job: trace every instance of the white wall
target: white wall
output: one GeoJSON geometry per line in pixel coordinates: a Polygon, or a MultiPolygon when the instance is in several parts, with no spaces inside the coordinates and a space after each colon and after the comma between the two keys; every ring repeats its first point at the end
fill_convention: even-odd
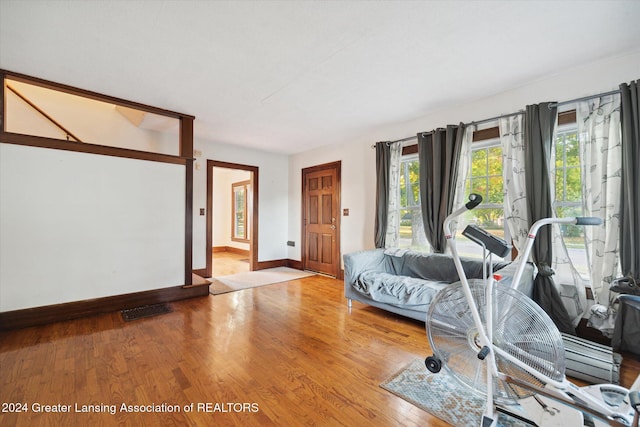
{"type": "Polygon", "coordinates": [[[400,139],[450,124],[481,120],[521,110],[527,105],[547,101],[563,101],[617,89],[620,83],[640,79],[640,52],[628,55],[611,58],[573,68],[524,86],[473,102],[436,111],[431,114],[392,125],[382,125],[377,129],[355,138],[351,144],[331,146],[316,150],[292,155],[289,160],[289,215],[288,240],[296,241],[296,246],[288,249],[288,259],[301,260],[300,240],[301,236],[301,168],[338,160],[342,161],[342,186],[341,209],[349,208],[351,216],[341,218],[341,254],[374,247],[375,169],[375,151],[370,147],[378,141],[400,139]]]}
{"type": "Polygon", "coordinates": [[[199,216],[199,210],[206,207],[206,159],[259,167],[259,183],[258,254],[258,261],[266,261],[283,259],[287,258],[287,253],[288,195],[288,159],[286,155],[270,153],[242,147],[212,142],[196,138],[194,142],[194,150],[202,153],[196,159],[194,171],[193,269],[204,269],[206,264],[206,256],[211,252],[206,247],[206,216],[199,216]]]}
{"type": "Polygon", "coordinates": [[[184,222],[185,166],[8,144],[0,144],[0,312],[184,285],[184,222]]]}
{"type": "Polygon", "coordinates": [[[249,243],[233,241],[231,237],[232,225],[232,184],[238,182],[247,181],[251,179],[251,173],[248,171],[214,167],[213,172],[213,245],[215,247],[231,247],[249,251],[249,243]]]}

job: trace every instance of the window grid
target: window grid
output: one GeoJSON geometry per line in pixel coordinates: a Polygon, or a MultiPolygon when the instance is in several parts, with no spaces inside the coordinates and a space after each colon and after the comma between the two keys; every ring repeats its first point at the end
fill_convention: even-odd
{"type": "MultiPolygon", "coordinates": [[[[471,150],[471,164],[465,187],[465,194],[474,192],[480,194],[483,198],[483,202],[471,211],[467,212],[461,222],[466,223],[474,223],[485,229],[492,234],[510,241],[510,237],[507,224],[504,220],[504,186],[502,172],[502,149],[498,138],[473,143],[471,150]]],[[[461,234],[464,224],[458,226],[457,238],[459,242],[459,249],[465,256],[476,257],[482,256],[475,244],[469,241],[461,234]]]]}
{"type": "Polygon", "coordinates": [[[581,199],[576,200],[568,194],[569,187],[576,184],[581,185],[580,179],[580,173],[581,163],[578,155],[568,157],[568,152],[571,144],[578,145],[576,130],[568,130],[557,134],[556,143],[556,198],[555,205],[559,207],[581,207],[581,199]],[[578,178],[577,182],[571,183],[568,177],[573,173],[578,178]],[[557,158],[560,153],[560,160],[557,158]]]}
{"type": "MultiPolygon", "coordinates": [[[[579,144],[576,126],[570,126],[558,131],[555,142],[555,200],[553,204],[556,217],[570,217],[583,215],[582,196],[581,170],[582,166],[579,151],[579,144]]],[[[585,280],[588,276],[589,268],[586,253],[585,227],[565,224],[560,226],[562,238],[568,254],[576,270],[585,280]]],[[[571,273],[566,265],[556,265],[556,282],[572,282],[571,273]]]]}

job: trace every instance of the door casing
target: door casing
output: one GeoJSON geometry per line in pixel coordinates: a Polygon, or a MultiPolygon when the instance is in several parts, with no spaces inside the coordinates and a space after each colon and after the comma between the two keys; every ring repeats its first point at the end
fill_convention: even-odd
{"type": "Polygon", "coordinates": [[[341,246],[340,242],[341,230],[340,224],[341,194],[341,162],[337,161],[302,169],[302,195],[301,226],[302,224],[301,241],[301,253],[303,269],[308,269],[308,265],[309,261],[307,255],[308,248],[307,233],[307,220],[306,215],[308,211],[308,202],[306,184],[306,178],[308,174],[332,169],[335,169],[336,182],[334,186],[334,190],[335,204],[337,208],[335,226],[336,249],[333,253],[332,266],[332,272],[322,271],[319,272],[338,278],[341,265],[340,260],[341,246]]]}
{"type": "Polygon", "coordinates": [[[213,167],[244,170],[252,172],[252,195],[253,199],[251,215],[250,238],[250,242],[249,271],[253,271],[257,268],[258,248],[258,239],[259,185],[259,167],[213,160],[207,160],[207,180],[206,235],[206,277],[212,277],[213,271],[212,255],[211,253],[213,241],[213,217],[212,213],[213,205],[213,167]]]}

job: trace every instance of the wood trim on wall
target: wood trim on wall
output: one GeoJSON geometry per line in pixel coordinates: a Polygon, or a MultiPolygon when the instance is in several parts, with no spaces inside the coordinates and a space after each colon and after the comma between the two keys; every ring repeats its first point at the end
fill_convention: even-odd
{"type": "Polygon", "coordinates": [[[558,125],[561,125],[575,123],[577,122],[577,114],[576,109],[558,113],[558,125]]]}
{"type": "Polygon", "coordinates": [[[212,248],[212,253],[217,253],[228,252],[236,254],[245,256],[249,256],[250,255],[250,251],[249,250],[237,248],[229,246],[215,246],[213,247],[212,248]]]}
{"type": "Polygon", "coordinates": [[[417,143],[409,145],[403,147],[402,152],[403,157],[404,155],[417,154],[418,152],[418,147],[417,143]]]}
{"type": "Polygon", "coordinates": [[[261,261],[256,263],[256,265],[254,271],[256,270],[260,270],[279,267],[288,267],[289,265],[289,260],[287,259],[278,259],[280,260],[261,261]]]}
{"type": "MultiPolygon", "coordinates": [[[[206,228],[206,248],[211,248],[213,247],[213,241],[212,237],[213,231],[213,168],[217,167],[231,169],[238,169],[252,172],[252,197],[253,199],[251,217],[251,237],[249,245],[250,246],[249,269],[251,271],[258,269],[258,238],[259,194],[259,167],[215,160],[207,159],[207,163],[206,228]]],[[[206,258],[206,272],[205,277],[212,277],[213,273],[213,269],[211,253],[207,249],[206,258]]]]}
{"type": "MultiPolygon", "coordinates": [[[[0,99],[0,143],[4,143],[77,152],[183,165],[185,169],[185,231],[184,256],[185,270],[184,275],[185,287],[193,284],[192,270],[193,230],[193,124],[195,117],[134,102],[22,74],[0,69],[2,84],[0,99]],[[5,82],[7,78],[13,80],[99,101],[118,105],[151,113],[179,119],[180,125],[179,156],[175,156],[129,149],[68,141],[6,132],[6,109],[5,82]]],[[[21,324],[34,320],[28,320],[34,311],[44,319],[40,324],[48,322],[57,317],[64,317],[67,310],[69,315],[85,313],[89,310],[112,310],[123,301],[118,295],[109,299],[99,299],[86,302],[64,304],[64,309],[43,307],[11,312],[0,313],[0,329],[10,322],[21,324]],[[101,301],[96,307],[94,301],[101,301]]],[[[201,289],[195,291],[180,287],[173,288],[185,294],[172,296],[163,291],[158,298],[167,298],[182,299],[191,295],[208,294],[208,286],[200,286],[196,288],[205,288],[204,294],[201,289]]]]}
{"type": "Polygon", "coordinates": [[[55,82],[22,74],[7,70],[0,69],[0,72],[3,76],[3,83],[5,78],[28,84],[39,86],[45,88],[70,94],[94,100],[118,105],[155,114],[178,119],[185,118],[195,119],[194,116],[160,108],[103,94],[55,82]]]}
{"type": "Polygon", "coordinates": [[[179,155],[188,159],[185,168],[185,231],[184,254],[184,279],[186,285],[192,285],[193,253],[193,173],[194,162],[193,155],[193,118],[189,117],[180,117],[179,155]]]}
{"type": "MultiPolygon", "coordinates": [[[[279,259],[281,260],[262,261],[258,262],[255,270],[259,270],[278,267],[287,267],[303,271],[304,270],[302,261],[298,260],[288,259],[279,259]]],[[[340,280],[344,280],[344,269],[340,268],[335,279],[340,280]]],[[[317,272],[316,272],[316,274],[322,274],[317,272]]]]}
{"type": "Polygon", "coordinates": [[[189,159],[183,157],[116,147],[97,145],[51,138],[12,133],[0,131],[0,143],[4,143],[35,147],[62,150],[83,153],[109,156],[139,160],[185,165],[189,159]]]}
{"type": "Polygon", "coordinates": [[[4,133],[6,129],[5,128],[6,122],[5,118],[6,106],[6,101],[4,88],[5,84],[5,79],[6,75],[5,71],[0,69],[0,81],[2,84],[2,88],[0,88],[0,132],[4,133]]]}
{"type": "Polygon", "coordinates": [[[112,296],[94,299],[44,306],[0,313],[0,331],[12,330],[96,315],[147,305],[170,302],[200,296],[207,296],[209,292],[209,286],[194,286],[186,288],[181,286],[112,296]]]}
{"type": "Polygon", "coordinates": [[[474,142],[492,139],[498,138],[500,137],[499,126],[489,128],[475,131],[473,133],[472,141],[474,142]]]}

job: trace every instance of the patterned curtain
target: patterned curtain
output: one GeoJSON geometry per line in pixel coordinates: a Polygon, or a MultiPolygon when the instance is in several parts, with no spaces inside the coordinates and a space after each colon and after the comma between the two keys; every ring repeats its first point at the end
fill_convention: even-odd
{"type": "MultiPolygon", "coordinates": [[[[567,312],[572,322],[573,327],[577,327],[586,310],[587,301],[585,288],[587,284],[575,267],[568,252],[565,242],[565,238],[560,224],[554,224],[547,226],[551,231],[551,242],[553,249],[551,265],[556,277],[555,282],[567,312]]],[[[556,138],[554,133],[552,148],[550,151],[550,161],[549,165],[550,181],[550,192],[552,207],[556,200],[556,178],[559,173],[562,177],[562,172],[558,172],[556,168],[556,138]]],[[[554,206],[553,209],[553,216],[556,217],[569,216],[567,215],[559,215],[554,206]]],[[[582,227],[585,229],[593,227],[582,227]]]]}
{"type": "MultiPolygon", "coordinates": [[[[477,131],[477,126],[467,126],[464,131],[460,153],[460,157],[458,165],[458,171],[455,185],[454,200],[452,212],[468,202],[469,188],[467,185],[467,180],[469,176],[472,158],[472,150],[473,134],[476,129],[477,131]]],[[[464,216],[461,216],[452,222],[451,227],[452,232],[455,234],[456,230],[461,229],[465,226],[464,222],[464,216]]]]}
{"type": "Polygon", "coordinates": [[[621,159],[622,153],[620,119],[620,96],[616,94],[580,102],[577,106],[576,110],[582,167],[582,191],[583,207],[585,216],[594,216],[603,219],[603,226],[585,228],[588,258],[588,262],[591,267],[590,276],[590,284],[596,304],[609,306],[609,286],[617,275],[618,257],[621,178],[621,159]]]}
{"type": "Polygon", "coordinates": [[[400,143],[392,143],[390,147],[389,173],[388,178],[388,201],[387,224],[386,235],[384,248],[398,248],[400,216],[399,210],[400,206],[400,163],[403,145],[400,143]]]}
{"type": "Polygon", "coordinates": [[[500,118],[499,125],[500,137],[503,155],[503,165],[504,197],[506,208],[505,217],[514,246],[520,255],[524,251],[529,227],[527,212],[525,173],[525,149],[523,137],[523,114],[500,118]]]}

